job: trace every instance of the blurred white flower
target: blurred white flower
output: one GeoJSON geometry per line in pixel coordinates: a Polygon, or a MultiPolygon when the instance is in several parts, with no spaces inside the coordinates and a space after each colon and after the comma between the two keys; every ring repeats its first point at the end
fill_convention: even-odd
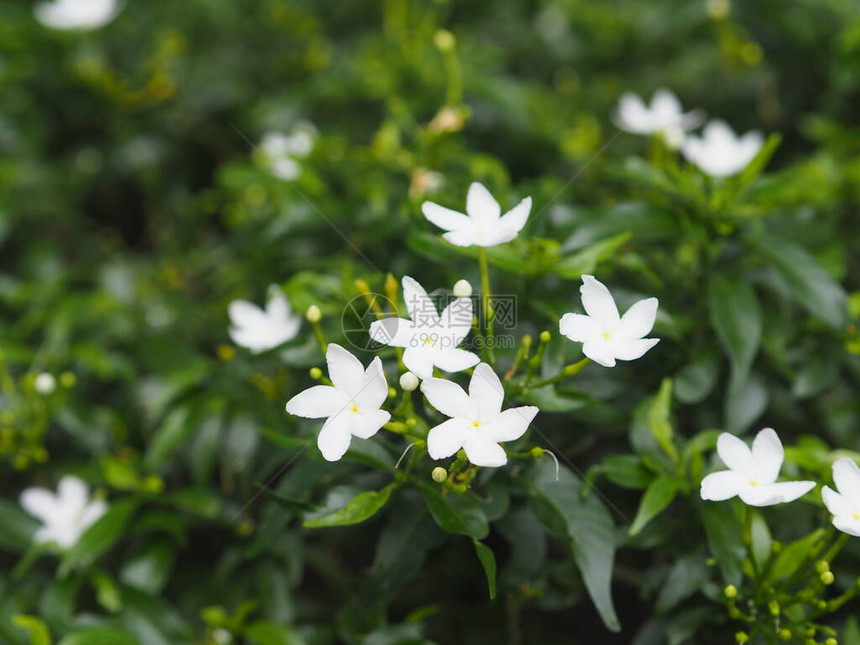
{"type": "Polygon", "coordinates": [[[617,360],[636,360],[660,341],[658,339],[644,338],[651,330],[655,321],[658,305],[657,298],[649,298],[636,302],[624,315],[620,317],[612,295],[608,289],[591,275],[582,275],[583,284],[580,289],[583,304],[587,315],[568,313],[561,318],[559,325],[560,333],[573,341],[583,343],[583,354],[604,367],[614,367],[617,360]]]}
{"type": "Polygon", "coordinates": [[[832,467],[834,481],[838,492],[825,485],[822,490],[822,498],[827,508],[834,517],[833,522],[834,527],[841,531],[850,535],[860,537],[860,468],[852,459],[845,457],[837,460],[832,467]]]}
{"type": "Polygon", "coordinates": [[[427,439],[428,453],[434,459],[443,459],[453,455],[462,448],[471,463],[478,466],[495,467],[504,465],[507,461],[507,455],[499,443],[515,440],[522,436],[539,410],[536,406],[524,406],[501,411],[505,391],[499,378],[488,364],[482,363],[475,368],[470,381],[468,395],[459,385],[443,379],[431,378],[424,381],[421,389],[430,404],[439,411],[451,418],[430,430],[427,439]]]}
{"type": "Polygon", "coordinates": [[[292,397],[286,404],[286,411],[291,414],[307,418],[327,418],[318,437],[318,447],[327,461],[337,461],[345,454],[351,442],[352,435],[366,440],[374,435],[390,418],[390,414],[380,408],[388,396],[388,387],[379,356],[375,357],[366,370],[357,358],[337,344],[329,343],[326,355],[329,377],[333,385],[316,385],[292,397]]]}
{"type": "Polygon", "coordinates": [[[20,503],[26,512],[40,520],[44,525],[35,532],[34,539],[36,543],[56,543],[61,549],[68,549],[76,544],[81,535],[107,511],[109,505],[102,499],[90,500],[87,484],[75,476],[65,476],[60,479],[56,494],[48,489],[33,487],[25,489],[20,496],[20,503]]]}
{"type": "Polygon", "coordinates": [[[100,28],[113,20],[118,13],[120,7],[117,0],[54,0],[50,2],[45,2],[35,5],[34,14],[37,20],[44,26],[52,29],[65,30],[88,30],[100,28]]]}
{"type": "Polygon", "coordinates": [[[48,395],[54,392],[56,385],[56,379],[52,374],[44,372],[37,375],[34,381],[34,388],[37,393],[44,395],[48,395]]]}
{"type": "Polygon", "coordinates": [[[467,247],[473,245],[487,247],[498,245],[515,239],[526,223],[532,204],[531,197],[527,197],[503,216],[499,204],[482,184],[476,182],[471,184],[467,196],[466,215],[431,202],[425,202],[422,206],[422,212],[430,222],[447,231],[442,237],[454,245],[467,247]]]}
{"type": "Polygon", "coordinates": [[[765,428],[758,433],[753,442],[752,450],[739,438],[729,433],[722,433],[717,440],[717,451],[720,458],[729,469],[710,474],[702,480],[700,493],[703,500],[722,501],[737,496],[747,505],[759,507],[794,501],[815,487],[815,482],[809,481],[776,482],[784,457],[783,447],[776,432],[771,428],[765,428]]]}
{"type": "Polygon", "coordinates": [[[431,378],[434,366],[449,372],[457,372],[476,365],[480,359],[474,354],[458,347],[468,334],[472,325],[472,302],[470,298],[455,298],[439,316],[433,300],[419,283],[409,276],[405,276],[402,281],[404,299],[410,319],[392,317],[376,321],[371,324],[369,331],[372,340],[385,345],[405,348],[402,359],[405,366],[421,379],[431,378]]]}
{"type": "Polygon", "coordinates": [[[237,299],[229,304],[228,312],[233,326],[228,330],[232,339],[237,345],[247,348],[255,354],[274,348],[294,338],[300,329],[301,317],[293,313],[288,300],[280,288],[275,285],[270,285],[267,306],[264,310],[249,302],[237,299]]]}
{"type": "Polygon", "coordinates": [[[739,173],[749,164],[762,148],[764,142],[762,134],[757,131],[751,131],[739,137],[733,131],[723,120],[712,120],[704,128],[702,137],[688,136],[681,149],[685,158],[713,177],[720,178],[726,177],[739,173]]]}
{"type": "Polygon", "coordinates": [[[301,121],[294,126],[289,134],[273,131],[265,133],[259,146],[259,150],[266,165],[273,175],[286,180],[292,180],[298,177],[301,169],[297,160],[308,155],[313,148],[316,131],[315,127],[307,121],[301,121]]]}
{"type": "Polygon", "coordinates": [[[613,119],[620,130],[637,134],[661,134],[669,147],[676,149],[683,143],[686,132],[700,125],[704,117],[700,109],[684,113],[677,96],[668,89],[658,89],[653,95],[650,107],[645,105],[640,97],[632,93],[625,93],[620,100],[613,119]]]}

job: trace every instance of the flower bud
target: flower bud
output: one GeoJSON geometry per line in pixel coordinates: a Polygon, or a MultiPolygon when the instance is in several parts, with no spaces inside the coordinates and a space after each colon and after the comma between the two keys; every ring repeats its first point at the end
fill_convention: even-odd
{"type": "Polygon", "coordinates": [[[832,584],[834,582],[835,578],[834,574],[830,571],[826,571],[820,574],[820,579],[823,584],[828,585],[832,584]]]}
{"type": "Polygon", "coordinates": [[[447,480],[448,474],[445,468],[441,467],[435,467],[431,473],[431,477],[433,481],[437,483],[441,483],[447,480]]]}
{"type": "Polygon", "coordinates": [[[546,343],[550,341],[551,337],[551,335],[549,331],[542,331],[540,335],[540,341],[544,343],[546,343]]]}
{"type": "Polygon", "coordinates": [[[394,387],[389,387],[388,392],[388,398],[392,399],[396,397],[397,393],[394,387]]]}
{"type": "Polygon", "coordinates": [[[780,613],[780,607],[779,603],[775,600],[771,600],[768,605],[769,612],[774,616],[778,616],[780,613]]]}
{"type": "Polygon", "coordinates": [[[749,636],[744,632],[737,632],[735,635],[735,639],[738,644],[743,644],[748,642],[749,640],[749,636]]]}
{"type": "Polygon", "coordinates": [[[820,560],[815,563],[815,570],[820,574],[825,572],[830,571],[830,567],[829,563],[825,560],[820,560]]]}
{"type": "Polygon", "coordinates": [[[471,285],[466,279],[461,279],[455,283],[453,289],[453,293],[456,297],[461,298],[461,297],[466,298],[471,297],[473,290],[471,285]]]}
{"type": "Polygon", "coordinates": [[[322,376],[322,371],[319,367],[314,367],[309,370],[309,374],[312,379],[314,380],[318,380],[323,377],[322,376]]]}
{"type": "Polygon", "coordinates": [[[545,454],[545,450],[538,446],[534,446],[530,451],[530,455],[535,458],[541,458],[545,454]]]}
{"type": "Polygon", "coordinates": [[[454,49],[456,42],[455,38],[451,32],[443,29],[438,29],[434,35],[434,43],[439,50],[443,52],[449,52],[454,49]]]}
{"type": "Polygon", "coordinates": [[[731,599],[735,598],[737,596],[738,592],[737,588],[733,585],[729,585],[724,588],[724,594],[726,598],[731,599]]]}
{"type": "Polygon", "coordinates": [[[792,635],[791,631],[787,628],[783,628],[778,631],[778,636],[780,640],[787,641],[791,639],[792,635]]]}
{"type": "Polygon", "coordinates": [[[314,304],[309,307],[306,313],[306,318],[309,322],[313,323],[317,323],[321,320],[322,314],[321,310],[318,306],[314,304]]]}
{"type": "Polygon", "coordinates": [[[825,640],[825,645],[838,645],[838,642],[836,638],[830,637],[825,640]]]}
{"type": "Polygon", "coordinates": [[[419,384],[419,380],[417,376],[410,371],[408,371],[401,375],[399,381],[401,388],[405,391],[413,391],[417,388],[419,384]]]}
{"type": "Polygon", "coordinates": [[[37,393],[44,395],[48,395],[54,392],[56,385],[56,379],[52,374],[44,372],[37,375],[34,381],[34,388],[37,393]]]}
{"type": "Polygon", "coordinates": [[[407,428],[411,429],[415,427],[417,425],[417,421],[415,418],[411,417],[407,418],[405,423],[407,428]]]}

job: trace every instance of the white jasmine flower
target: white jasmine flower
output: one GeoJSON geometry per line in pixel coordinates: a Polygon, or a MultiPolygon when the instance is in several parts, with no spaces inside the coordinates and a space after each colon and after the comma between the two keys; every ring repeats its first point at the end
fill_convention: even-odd
{"type": "Polygon", "coordinates": [[[44,372],[37,375],[34,381],[34,388],[37,393],[44,395],[48,395],[54,392],[56,385],[56,379],[52,374],[44,372]]]}
{"type": "Polygon", "coordinates": [[[783,447],[775,431],[771,428],[765,428],[758,433],[753,442],[752,451],[740,438],[728,433],[723,433],[718,437],[717,450],[720,458],[730,469],[708,475],[701,482],[701,496],[703,500],[722,501],[737,496],[748,505],[760,507],[793,501],[801,497],[814,487],[815,483],[811,481],[776,482],[784,457],[783,447]]]}
{"type": "Polygon", "coordinates": [[[453,290],[453,294],[457,297],[463,297],[467,298],[471,297],[473,292],[472,286],[466,279],[461,279],[454,284],[453,290]]]}
{"type": "Polygon", "coordinates": [[[650,107],[646,106],[640,97],[632,93],[625,93],[621,98],[613,119],[620,130],[637,134],[661,134],[669,147],[675,149],[681,146],[686,132],[696,127],[702,122],[703,116],[700,110],[695,110],[685,114],[676,95],[667,89],[658,89],[653,95],[650,107]]]}
{"type": "Polygon", "coordinates": [[[425,202],[422,206],[422,212],[430,222],[447,231],[442,237],[454,245],[465,247],[476,246],[490,247],[513,240],[525,225],[531,208],[531,197],[527,197],[503,216],[499,204],[482,184],[476,182],[471,184],[467,196],[466,215],[431,202],[425,202]]]}
{"type": "Polygon", "coordinates": [[[614,367],[617,360],[636,360],[660,341],[658,339],[644,338],[651,330],[655,321],[658,305],[657,298],[648,298],[635,303],[623,316],[619,316],[614,300],[608,289],[591,275],[582,275],[583,283],[580,289],[583,304],[587,315],[568,313],[561,318],[559,325],[560,333],[573,341],[583,343],[583,352],[588,358],[605,367],[614,367]]]}
{"type": "Polygon", "coordinates": [[[713,177],[722,178],[737,174],[749,164],[762,148],[764,142],[762,134],[757,131],[750,131],[739,138],[723,120],[713,120],[704,128],[703,137],[689,136],[682,147],[682,152],[685,158],[713,177]]]}
{"type": "Polygon", "coordinates": [[[44,488],[33,487],[25,489],[20,496],[20,503],[26,512],[40,520],[44,525],[35,532],[34,539],[36,543],[55,543],[64,550],[75,545],[83,533],[107,512],[108,504],[102,499],[90,500],[87,484],[75,476],[65,476],[60,479],[56,494],[44,488]]]}
{"type": "Polygon", "coordinates": [[[65,30],[88,30],[100,28],[113,20],[119,11],[119,3],[115,0],[54,0],[50,2],[45,2],[35,5],[34,14],[37,20],[44,26],[52,29],[65,30]]]}
{"type": "Polygon", "coordinates": [[[353,436],[365,439],[372,437],[390,418],[390,414],[380,409],[388,395],[388,386],[379,357],[374,358],[366,370],[357,358],[337,344],[329,343],[326,355],[329,377],[333,385],[316,385],[292,397],[286,404],[286,411],[291,414],[307,418],[327,418],[318,437],[318,447],[327,461],[338,461],[346,452],[353,436]]]}
{"type": "Polygon", "coordinates": [[[837,460],[832,467],[834,481],[838,492],[827,486],[823,486],[822,493],[823,501],[833,517],[833,525],[839,530],[850,535],[860,537],[860,469],[852,459],[845,457],[837,460]]]}
{"type": "Polygon", "coordinates": [[[427,439],[428,452],[433,459],[443,459],[453,455],[462,448],[472,464],[479,466],[496,467],[504,465],[508,457],[499,442],[514,441],[522,436],[539,410],[536,406],[524,406],[501,411],[504,393],[501,382],[491,367],[485,363],[480,363],[475,369],[471,378],[468,395],[459,385],[443,379],[431,378],[424,381],[421,389],[430,404],[439,411],[451,418],[430,430],[427,439]]]}
{"type": "Polygon", "coordinates": [[[296,124],[288,135],[274,130],[264,134],[259,147],[265,162],[273,174],[281,179],[292,180],[298,177],[300,173],[299,159],[308,155],[313,148],[316,130],[312,124],[303,121],[296,124]]]}
{"type": "Polygon", "coordinates": [[[301,317],[293,313],[288,300],[279,287],[272,284],[269,288],[268,302],[264,310],[249,302],[237,299],[229,304],[228,312],[233,326],[229,331],[232,340],[238,345],[246,348],[256,354],[274,348],[295,337],[301,324],[301,317]]]}
{"type": "Polygon", "coordinates": [[[472,325],[472,302],[470,298],[455,298],[439,316],[434,302],[419,283],[409,276],[405,276],[402,281],[404,299],[410,319],[388,318],[373,322],[368,330],[372,339],[380,344],[405,348],[402,359],[405,366],[421,379],[431,378],[434,366],[449,372],[457,372],[476,365],[480,359],[474,354],[458,347],[468,334],[472,325]]]}

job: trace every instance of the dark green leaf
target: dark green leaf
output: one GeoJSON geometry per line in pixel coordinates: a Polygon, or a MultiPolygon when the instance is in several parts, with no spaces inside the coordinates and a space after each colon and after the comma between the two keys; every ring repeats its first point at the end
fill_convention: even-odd
{"type": "Polygon", "coordinates": [[[490,599],[495,599],[496,595],[496,578],[497,568],[495,556],[493,552],[489,547],[477,540],[473,540],[474,546],[478,557],[484,570],[487,581],[489,594],[490,599]]]}
{"type": "Polygon", "coordinates": [[[762,330],[762,317],[758,298],[749,283],[743,277],[714,275],[711,279],[709,286],[709,307],[711,323],[729,354],[732,366],[732,382],[735,387],[741,387],[745,384],[754,359],[760,345],[762,330]]]}
{"type": "Polygon", "coordinates": [[[647,488],[633,522],[629,530],[630,536],[635,536],[657,515],[665,509],[674,499],[682,484],[677,478],[666,475],[662,475],[653,481],[647,488]]]}
{"type": "Polygon", "coordinates": [[[444,530],[450,533],[464,534],[475,539],[483,539],[489,532],[488,523],[479,503],[468,493],[462,495],[452,494],[443,494],[438,486],[422,482],[419,487],[429,510],[439,526],[444,530]]]}

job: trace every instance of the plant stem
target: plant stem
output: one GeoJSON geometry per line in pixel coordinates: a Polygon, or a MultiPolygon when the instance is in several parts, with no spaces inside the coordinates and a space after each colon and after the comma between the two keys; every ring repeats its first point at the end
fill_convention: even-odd
{"type": "Polygon", "coordinates": [[[565,366],[558,374],[553,377],[539,381],[531,385],[531,387],[540,387],[554,383],[555,383],[578,373],[592,361],[587,357],[586,357],[576,363],[565,366]]]}
{"type": "Polygon", "coordinates": [[[479,247],[479,255],[478,255],[481,279],[481,303],[483,314],[485,321],[485,345],[490,364],[494,364],[495,360],[493,347],[494,339],[494,324],[492,306],[490,299],[491,295],[489,279],[489,273],[487,256],[485,247],[479,247]]]}

